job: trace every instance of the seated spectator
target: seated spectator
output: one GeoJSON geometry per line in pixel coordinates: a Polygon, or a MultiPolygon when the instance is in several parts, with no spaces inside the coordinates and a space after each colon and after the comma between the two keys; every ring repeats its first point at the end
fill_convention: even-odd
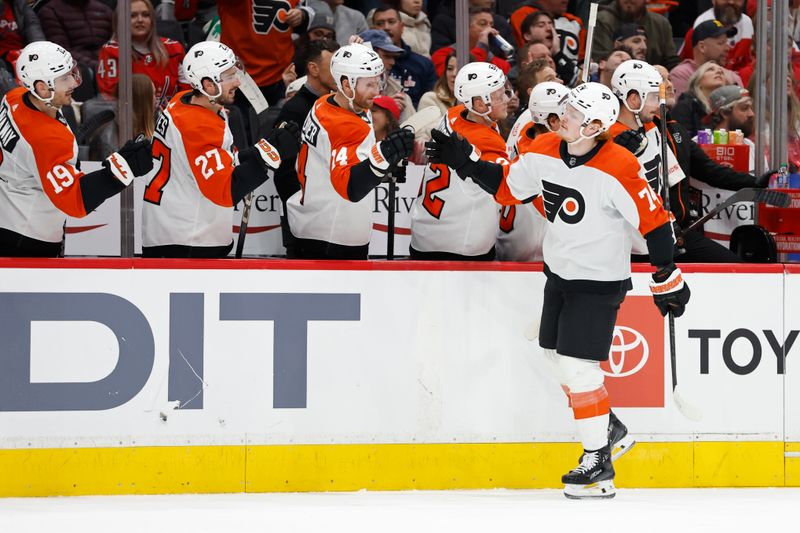
{"type": "Polygon", "coordinates": [[[437,78],[432,61],[428,58],[413,51],[403,38],[405,34],[405,27],[401,21],[399,11],[393,7],[383,6],[373,10],[371,25],[375,28],[386,32],[395,46],[404,51],[396,57],[394,66],[390,72],[391,76],[399,80],[404,90],[416,106],[424,93],[430,91],[435,83],[437,78]]]}
{"type": "MultiPolygon", "coordinates": [[[[788,59],[787,72],[793,80],[794,91],[800,98],[800,52],[790,45],[787,51],[788,59]]],[[[740,68],[736,72],[741,78],[743,85],[749,87],[755,71],[755,41],[751,46],[751,55],[748,59],[744,67],[740,68]]],[[[770,29],[768,25],[767,34],[768,34],[767,43],[767,58],[771,57],[771,42],[770,29]]]]}
{"type": "MultiPolygon", "coordinates": [[[[438,50],[444,47],[449,47],[456,42],[456,28],[454,3],[450,3],[447,8],[441,10],[434,18],[432,25],[431,35],[432,39],[431,48],[431,56],[438,50]]],[[[506,19],[493,11],[495,0],[468,0],[470,14],[475,10],[483,10],[482,12],[488,13],[491,20],[491,26],[505,39],[511,43],[512,37],[511,28],[506,19]]],[[[484,59],[476,59],[479,61],[487,61],[484,59]]],[[[441,72],[437,68],[437,72],[440,76],[441,72]]]]}
{"type": "Polygon", "coordinates": [[[531,43],[531,44],[528,50],[528,58],[527,63],[529,63],[539,59],[545,60],[553,70],[556,70],[556,64],[549,50],[544,43],[531,43]]]}
{"type": "MultiPolygon", "coordinates": [[[[786,88],[788,96],[787,101],[787,110],[786,115],[788,135],[787,146],[789,170],[790,173],[796,173],[800,172],[800,99],[797,94],[796,90],[791,90],[795,83],[791,75],[788,75],[786,88]]],[[[769,109],[770,107],[770,93],[766,91],[766,103],[765,107],[766,115],[763,119],[759,116],[759,124],[761,124],[762,134],[764,134],[765,125],[770,123],[769,109]]],[[[750,94],[754,94],[756,87],[755,76],[751,77],[747,88],[750,94]]],[[[770,87],[770,75],[768,74],[766,82],[766,87],[770,87]]]]}
{"type": "Polygon", "coordinates": [[[313,9],[315,14],[324,16],[329,20],[333,20],[337,41],[341,46],[349,44],[349,38],[353,35],[360,34],[368,29],[368,26],[364,14],[357,10],[344,5],[344,0],[309,0],[307,5],[313,9]]]}
{"type": "Polygon", "coordinates": [[[647,39],[644,27],[640,25],[631,23],[627,23],[621,25],[614,34],[614,50],[622,50],[626,52],[634,59],[646,61],[647,51],[647,39]]]}
{"type": "MultiPolygon", "coordinates": [[[[184,48],[179,42],[158,36],[155,26],[155,13],[151,0],[130,0],[131,8],[131,34],[132,72],[147,75],[155,86],[155,93],[170,98],[179,90],[184,90],[189,88],[181,70],[181,63],[185,54],[184,48]]],[[[119,49],[115,34],[112,39],[100,49],[96,79],[99,92],[105,97],[116,98],[119,72],[119,49]]]]}
{"type": "Polygon", "coordinates": [[[619,65],[624,62],[633,59],[628,52],[621,50],[614,50],[609,53],[607,57],[600,59],[598,66],[598,82],[611,89],[612,88],[611,81],[614,72],[619,65]]]}
{"type": "MultiPolygon", "coordinates": [[[[494,28],[492,14],[488,7],[470,8],[469,15],[470,19],[469,26],[469,42],[470,54],[475,61],[479,61],[493,63],[505,73],[509,71],[511,67],[507,61],[496,56],[491,52],[489,40],[490,36],[498,34],[498,30],[494,28]]],[[[436,49],[431,56],[437,75],[441,76],[444,70],[445,60],[449,55],[455,52],[454,44],[436,49]]]]}
{"type": "Polygon", "coordinates": [[[431,28],[431,23],[426,13],[422,10],[423,4],[423,0],[400,0],[397,6],[404,27],[403,34],[403,40],[410,48],[414,52],[426,57],[430,57],[431,39],[432,41],[431,28]]]}
{"type": "Polygon", "coordinates": [[[661,64],[670,69],[680,62],[680,58],[676,55],[671,26],[665,17],[647,9],[647,0],[614,0],[611,4],[601,7],[598,13],[591,58],[596,61],[603,57],[607,57],[613,49],[613,37],[623,23],[633,23],[643,26],[648,39],[647,62],[653,64],[661,64]]]}
{"type": "Polygon", "coordinates": [[[372,47],[382,60],[384,65],[384,72],[382,75],[385,82],[384,86],[381,91],[381,95],[390,96],[395,100],[401,112],[401,123],[414,114],[416,110],[411,99],[397,79],[390,75],[393,68],[398,57],[405,51],[397,46],[392,43],[387,33],[382,30],[368,30],[358,35],[366,43],[370,43],[372,47]]]}
{"type": "Polygon", "coordinates": [[[295,50],[294,57],[292,62],[295,67],[295,71],[298,76],[306,75],[304,59],[306,55],[306,50],[310,42],[324,39],[333,41],[337,40],[332,18],[329,20],[326,16],[319,14],[315,14],[309,24],[307,32],[301,35],[295,41],[295,50]]]}
{"type": "Polygon", "coordinates": [[[26,0],[0,0],[0,67],[4,68],[13,76],[15,72],[15,61],[23,47],[32,42],[45,40],[45,36],[42,30],[38,17],[26,0]]]}
{"type": "MultiPolygon", "coordinates": [[[[692,43],[693,58],[685,60],[671,70],[670,79],[675,88],[676,93],[679,97],[687,88],[689,79],[699,66],[707,62],[711,61],[720,65],[724,64],[730,50],[729,38],[736,33],[736,29],[732,27],[727,27],[717,20],[709,20],[702,23],[693,30],[692,43]]],[[[743,85],[741,78],[735,72],[725,69],[727,84],[743,85]]]]}
{"type": "Polygon", "coordinates": [[[708,120],[711,130],[722,129],[729,131],[741,130],[745,138],[744,143],[750,146],[750,162],[749,171],[753,172],[755,168],[755,144],[748,138],[755,132],[755,117],[752,99],[748,90],[736,85],[727,85],[717,89],[710,93],[709,98],[710,115],[708,120]]]}
{"type": "Polygon", "coordinates": [[[51,0],[40,9],[38,13],[44,33],[47,39],[67,49],[78,63],[83,66],[91,69],[93,74],[97,69],[99,49],[111,38],[113,12],[111,8],[99,0],[51,0]]]}
{"type": "Polygon", "coordinates": [[[394,99],[390,97],[381,95],[377,97],[373,100],[373,107],[371,112],[373,121],[373,126],[376,141],[384,140],[388,134],[395,130],[399,129],[400,109],[394,99]]]}
{"type": "Polygon", "coordinates": [[[548,62],[542,59],[536,59],[521,69],[517,84],[517,90],[521,101],[528,103],[531,91],[537,85],[543,82],[554,82],[559,84],[563,84],[562,80],[558,78],[554,69],[550,66],[548,62]]]}
{"type": "Polygon", "coordinates": [[[688,89],[679,97],[675,106],[672,111],[672,118],[682,124],[692,136],[696,135],[698,130],[704,129],[707,125],[702,121],[710,111],[709,96],[714,90],[726,85],[725,73],[723,68],[715,63],[708,62],[698,67],[690,79],[688,89]]]}
{"type": "Polygon", "coordinates": [[[431,121],[426,125],[417,129],[415,133],[415,140],[425,142],[431,139],[431,130],[437,127],[441,121],[442,117],[446,116],[447,110],[456,104],[456,99],[454,93],[454,82],[458,68],[456,54],[451,54],[446,59],[446,67],[445,71],[437,81],[432,91],[425,93],[421,98],[417,109],[421,110],[430,107],[435,107],[440,111],[440,115],[431,121]]]}
{"type": "Polygon", "coordinates": [[[576,63],[583,58],[585,45],[586,33],[582,20],[578,16],[567,12],[568,1],[564,0],[528,0],[513,12],[510,18],[514,39],[519,47],[525,42],[522,27],[523,23],[528,16],[537,11],[546,11],[552,16],[558,37],[560,49],[564,56],[576,63]]]}
{"type": "Polygon", "coordinates": [[[690,58],[692,53],[693,33],[701,23],[711,20],[717,20],[727,27],[733,27],[738,31],[729,37],[730,51],[727,59],[719,64],[735,71],[743,66],[742,60],[746,60],[754,35],[754,26],[752,20],[748,15],[743,13],[743,2],[739,0],[712,0],[712,7],[697,17],[691,30],[686,33],[683,45],[680,50],[681,58],[686,59],[690,58]]]}
{"type": "Polygon", "coordinates": [[[506,94],[508,95],[507,116],[503,119],[497,121],[498,128],[503,139],[507,139],[511,130],[518,118],[520,114],[524,112],[527,106],[521,106],[519,94],[513,84],[506,78],[505,86],[506,94]]]}

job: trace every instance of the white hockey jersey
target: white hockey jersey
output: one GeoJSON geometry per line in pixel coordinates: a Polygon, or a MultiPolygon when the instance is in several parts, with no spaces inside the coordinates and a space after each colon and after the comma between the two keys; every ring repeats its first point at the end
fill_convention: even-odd
{"type": "Polygon", "coordinates": [[[155,162],[154,177],[145,188],[142,215],[142,241],[144,247],[175,245],[206,247],[229,245],[232,241],[233,207],[231,184],[235,161],[233,141],[225,113],[218,114],[204,107],[190,103],[191,91],[185,91],[175,95],[158,121],[152,147],[155,162]]]}
{"type": "Polygon", "coordinates": [[[369,195],[357,202],[349,201],[347,192],[351,168],[369,158],[369,151],[376,142],[370,112],[359,115],[336,104],[332,95],[325,95],[316,101],[303,126],[303,140],[297,160],[297,174],[302,188],[287,201],[287,212],[290,228],[295,237],[315,240],[347,246],[362,246],[369,243],[372,229],[371,196],[369,195]]]}
{"type": "MultiPolygon", "coordinates": [[[[547,227],[547,223],[544,215],[537,212],[537,207],[541,208],[541,197],[537,197],[532,204],[503,206],[500,218],[496,246],[498,259],[502,261],[543,261],[542,247],[547,227]]],[[[512,161],[527,149],[533,140],[526,132],[534,125],[527,110],[519,118],[512,129],[507,140],[507,151],[512,161]]]]}
{"type": "MultiPolygon", "coordinates": [[[[431,164],[425,170],[420,192],[412,207],[411,214],[411,248],[423,252],[444,252],[468,256],[476,256],[488,253],[495,244],[498,228],[500,208],[495,199],[470,179],[462,180],[455,171],[442,164],[431,164]]],[[[508,165],[508,160],[505,143],[496,128],[470,121],[464,118],[466,111],[462,104],[449,109],[438,129],[449,133],[454,132],[458,133],[476,147],[482,160],[508,165]]]]}
{"type": "Polygon", "coordinates": [[[83,217],[87,215],[83,202],[80,179],[85,174],[78,169],[78,148],[73,133],[65,123],[46,115],[25,102],[27,90],[21,87],[10,90],[0,104],[0,215],[0,227],[40,241],[56,243],[62,240],[67,215],[74,217],[83,217]]]}
{"type": "Polygon", "coordinates": [[[538,194],[542,195],[544,207],[549,224],[543,246],[544,260],[551,272],[566,280],[621,281],[630,278],[631,228],[644,235],[668,222],[668,216],[654,190],[639,178],[639,162],[627,150],[609,141],[599,143],[595,149],[581,157],[569,155],[565,142],[555,133],[548,133],[536,138],[531,145],[509,168],[496,198],[504,204],[514,204],[538,194]]]}

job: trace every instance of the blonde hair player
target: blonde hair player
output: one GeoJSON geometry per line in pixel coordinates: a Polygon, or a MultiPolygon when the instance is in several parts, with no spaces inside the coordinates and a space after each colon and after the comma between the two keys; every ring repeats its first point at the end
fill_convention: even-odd
{"type": "Polygon", "coordinates": [[[539,341],[554,376],[568,393],[583,450],[579,465],[561,478],[568,498],[612,498],[616,493],[608,432],[610,404],[600,365],[608,356],[618,309],[632,286],[630,273],[631,231],[638,231],[646,239],[651,262],[656,268],[650,286],[656,306],[664,316],[670,310],[676,317],[682,315],[691,293],[673,259],[673,235],[669,217],[653,189],[638,176],[639,162],[628,150],[608,141],[606,132],[617,119],[620,104],[608,88],[597,83],[586,83],[570,91],[565,100],[565,107],[558,131],[541,135],[508,167],[478,160],[468,142],[452,137],[431,143],[428,152],[432,161],[446,163],[490,191],[504,204],[526,203],[541,195],[548,226],[543,249],[546,276],[539,341]]]}

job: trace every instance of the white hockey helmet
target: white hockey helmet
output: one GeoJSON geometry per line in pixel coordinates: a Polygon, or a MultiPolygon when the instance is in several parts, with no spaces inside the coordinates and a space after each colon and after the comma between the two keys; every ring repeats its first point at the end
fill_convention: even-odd
{"type": "Polygon", "coordinates": [[[486,113],[478,113],[483,116],[487,116],[491,111],[491,93],[505,86],[506,78],[502,70],[493,64],[484,62],[472,62],[462,67],[458,72],[454,81],[454,93],[457,100],[463,103],[468,110],[477,113],[472,106],[473,98],[478,97],[490,108],[486,113]]]}
{"type": "Polygon", "coordinates": [[[237,57],[229,47],[219,42],[211,41],[203,41],[192,46],[183,59],[182,66],[185,75],[191,86],[213,101],[222,94],[221,86],[223,73],[233,67],[237,67],[237,73],[243,69],[237,57]],[[217,94],[213,95],[208,94],[203,88],[202,82],[203,78],[209,78],[215,85],[217,89],[217,94]]]}
{"type": "Polygon", "coordinates": [[[55,95],[56,81],[66,75],[71,74],[78,86],[81,82],[80,72],[76,63],[70,53],[62,47],[50,41],[35,41],[24,47],[16,63],[16,74],[22,85],[36,97],[46,103],[50,103],[55,95]],[[34,87],[37,80],[45,83],[51,91],[50,98],[41,98],[36,92],[34,87]]]}
{"type": "Polygon", "coordinates": [[[379,77],[384,71],[384,64],[379,55],[370,47],[360,44],[351,44],[339,48],[332,56],[330,67],[331,73],[340,92],[350,101],[355,97],[355,86],[359,78],[366,77],[379,77]],[[347,79],[353,92],[352,98],[345,94],[342,84],[342,77],[347,79]]]}
{"type": "Polygon", "coordinates": [[[651,65],[643,61],[633,59],[621,63],[613,73],[611,81],[612,88],[614,93],[632,113],[639,113],[643,108],[647,95],[654,92],[657,93],[663,80],[661,74],[651,65]],[[632,109],[628,106],[627,97],[630,91],[634,91],[641,97],[641,106],[637,109],[632,109]]]}
{"type": "Polygon", "coordinates": [[[551,114],[556,114],[559,118],[563,115],[565,103],[564,98],[570,93],[569,89],[562,84],[554,82],[543,82],[536,85],[532,90],[530,95],[528,108],[532,119],[534,123],[542,125],[550,129],[548,119],[551,114]]]}
{"type": "Polygon", "coordinates": [[[608,130],[617,120],[620,108],[619,101],[611,92],[609,88],[602,84],[594,82],[587,82],[571,90],[565,99],[565,103],[570,105],[583,114],[584,119],[581,125],[580,138],[592,138],[608,130]],[[586,137],[583,133],[583,129],[597,119],[601,124],[600,130],[590,137],[586,137]]]}

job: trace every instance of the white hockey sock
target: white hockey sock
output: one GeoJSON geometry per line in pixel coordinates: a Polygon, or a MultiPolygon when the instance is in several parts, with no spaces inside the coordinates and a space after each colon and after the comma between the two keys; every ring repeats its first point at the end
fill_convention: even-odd
{"type": "Polygon", "coordinates": [[[605,446],[608,442],[608,426],[609,414],[575,420],[578,428],[578,432],[584,449],[588,451],[592,451],[597,450],[605,446]]]}

